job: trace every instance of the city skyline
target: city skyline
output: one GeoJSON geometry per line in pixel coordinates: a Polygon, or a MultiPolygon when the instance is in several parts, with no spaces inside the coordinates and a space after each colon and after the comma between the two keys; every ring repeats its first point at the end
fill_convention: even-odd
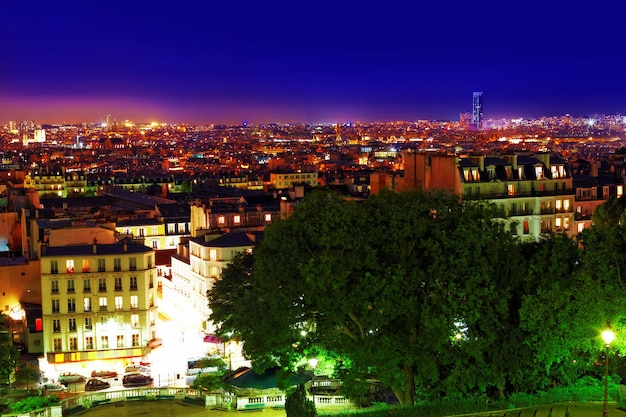
{"type": "Polygon", "coordinates": [[[195,124],[222,123],[226,124],[283,122],[326,123],[352,121],[435,120],[459,120],[459,113],[472,111],[472,93],[483,91],[484,119],[570,115],[582,117],[600,114],[626,114],[626,83],[620,69],[624,61],[619,52],[622,29],[621,4],[596,4],[579,9],[563,1],[490,6],[478,3],[449,1],[435,4],[388,4],[371,9],[353,2],[330,3],[326,2],[290,4],[286,2],[209,4],[184,1],[163,10],[142,0],[129,4],[114,0],[104,5],[68,1],[54,4],[38,0],[27,3],[14,2],[4,5],[0,37],[4,57],[0,72],[0,125],[10,120],[35,120],[39,123],[103,122],[109,114],[111,119],[195,124]]]}

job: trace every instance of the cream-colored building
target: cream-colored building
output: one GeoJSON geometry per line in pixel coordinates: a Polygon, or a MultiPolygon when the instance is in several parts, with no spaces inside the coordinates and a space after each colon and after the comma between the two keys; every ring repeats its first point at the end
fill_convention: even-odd
{"type": "Polygon", "coordinates": [[[162,249],[172,249],[176,246],[169,246],[168,243],[165,232],[165,224],[154,218],[132,218],[123,220],[117,223],[116,230],[121,235],[126,236],[138,241],[155,250],[162,249]]]}
{"type": "Polygon", "coordinates": [[[191,351],[205,350],[200,353],[206,353],[213,349],[224,349],[224,346],[210,346],[203,340],[212,340],[204,337],[213,334],[216,329],[210,318],[211,312],[207,297],[207,292],[220,277],[222,269],[230,263],[239,252],[252,250],[256,239],[254,234],[242,232],[235,232],[219,235],[208,235],[190,239],[188,245],[181,245],[176,255],[172,257],[172,270],[171,281],[163,278],[163,303],[160,307],[160,311],[174,319],[185,318],[180,324],[181,331],[186,332],[185,341],[191,351]]]}
{"type": "Polygon", "coordinates": [[[289,189],[295,185],[306,184],[312,187],[318,187],[318,173],[314,172],[294,171],[295,172],[281,173],[270,173],[269,187],[276,189],[289,189]]]}
{"type": "Polygon", "coordinates": [[[158,337],[157,324],[157,297],[155,255],[151,248],[136,242],[125,240],[119,243],[64,246],[43,246],[41,252],[41,275],[43,338],[43,357],[40,364],[46,374],[52,376],[65,371],[82,372],[87,360],[93,368],[120,369],[125,363],[144,357],[149,351],[149,342],[158,337]]]}

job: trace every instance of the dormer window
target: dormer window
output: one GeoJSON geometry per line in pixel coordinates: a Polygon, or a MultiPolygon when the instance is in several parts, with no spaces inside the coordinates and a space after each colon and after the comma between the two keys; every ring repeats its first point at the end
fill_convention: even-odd
{"type": "Polygon", "coordinates": [[[535,166],[535,176],[537,180],[544,179],[543,171],[543,167],[541,166],[535,166]]]}

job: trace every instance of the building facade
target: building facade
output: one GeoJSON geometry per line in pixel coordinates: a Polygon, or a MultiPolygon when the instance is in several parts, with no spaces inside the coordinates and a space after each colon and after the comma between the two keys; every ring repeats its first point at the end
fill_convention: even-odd
{"type": "Polygon", "coordinates": [[[157,337],[156,273],[154,251],[144,245],[128,240],[119,243],[47,247],[43,246],[40,260],[41,272],[43,339],[43,357],[40,361],[40,366],[49,376],[68,371],[80,371],[81,362],[91,361],[103,368],[119,368],[134,358],[143,358],[149,351],[149,342],[157,337]]]}

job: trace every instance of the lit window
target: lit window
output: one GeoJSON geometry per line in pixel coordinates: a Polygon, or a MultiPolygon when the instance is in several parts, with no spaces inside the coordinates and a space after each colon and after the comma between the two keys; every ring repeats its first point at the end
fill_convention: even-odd
{"type": "Polygon", "coordinates": [[[91,298],[89,297],[84,297],[84,312],[91,312],[92,308],[91,303],[91,298]]]}
{"type": "Polygon", "coordinates": [[[107,297],[100,297],[99,299],[99,303],[100,311],[106,311],[107,309],[107,297]]]}
{"type": "Polygon", "coordinates": [[[217,261],[217,250],[215,249],[210,249],[209,254],[209,260],[212,261],[217,261]]]}
{"type": "Polygon", "coordinates": [[[119,311],[123,309],[123,297],[121,296],[116,296],[115,299],[115,307],[117,311],[119,311]]]}
{"type": "Polygon", "coordinates": [[[107,349],[109,346],[108,336],[104,335],[106,336],[101,336],[101,348],[107,349]]]}
{"type": "Polygon", "coordinates": [[[510,197],[511,196],[515,195],[515,189],[513,184],[508,184],[507,187],[507,193],[510,197]]]}
{"type": "Polygon", "coordinates": [[[235,215],[233,218],[233,220],[235,224],[239,224],[241,221],[241,216],[239,215],[235,215]]]}
{"type": "Polygon", "coordinates": [[[265,221],[267,222],[271,222],[272,218],[272,215],[270,213],[266,213],[264,217],[265,217],[265,221]]]}
{"type": "Polygon", "coordinates": [[[138,307],[138,296],[136,295],[132,295],[130,298],[130,308],[133,309],[137,309],[138,307]]]}
{"type": "Polygon", "coordinates": [[[131,317],[131,323],[132,327],[136,328],[139,327],[139,315],[137,314],[132,314],[131,317]]]}
{"type": "Polygon", "coordinates": [[[90,272],[90,263],[89,259],[83,259],[82,262],[82,272],[86,273],[90,272]]]}
{"type": "Polygon", "coordinates": [[[225,223],[225,217],[223,216],[219,216],[218,219],[218,225],[224,225],[225,223]]]}
{"type": "Polygon", "coordinates": [[[66,273],[73,273],[74,271],[74,261],[72,260],[66,260],[66,273]]]}

